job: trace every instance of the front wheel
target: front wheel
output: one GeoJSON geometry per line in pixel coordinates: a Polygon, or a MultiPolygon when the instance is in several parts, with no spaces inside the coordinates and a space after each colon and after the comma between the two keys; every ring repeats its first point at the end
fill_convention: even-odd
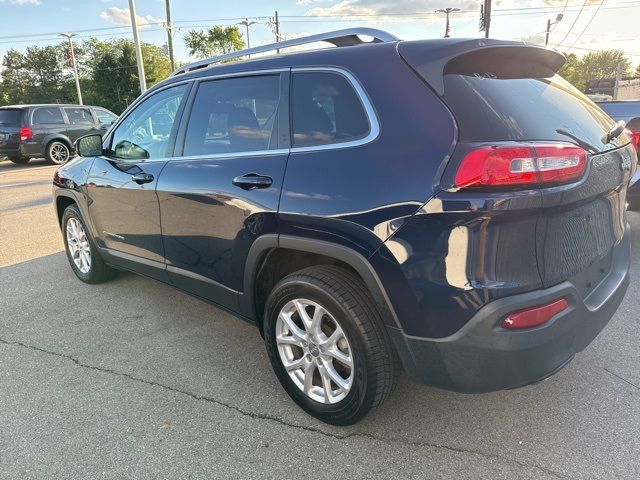
{"type": "Polygon", "coordinates": [[[81,280],[86,283],[92,284],[99,283],[109,280],[113,275],[115,271],[105,264],[92,240],[87,232],[86,226],[76,205],[69,205],[63,213],[62,226],[65,249],[69,262],[76,276],[81,280]]]}
{"type": "Polygon", "coordinates": [[[275,373],[286,391],[297,404],[311,415],[325,422],[337,425],[346,425],[355,423],[386,398],[395,386],[399,370],[398,359],[373,300],[360,278],[345,269],[333,266],[319,266],[305,269],[287,276],[275,286],[268,299],[265,312],[264,333],[268,354],[275,373]]]}

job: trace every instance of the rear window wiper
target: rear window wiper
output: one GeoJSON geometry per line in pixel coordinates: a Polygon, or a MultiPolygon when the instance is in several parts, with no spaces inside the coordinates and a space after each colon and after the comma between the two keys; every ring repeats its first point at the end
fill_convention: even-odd
{"type": "Polygon", "coordinates": [[[571,133],[566,130],[560,128],[555,130],[559,134],[564,135],[570,138],[575,141],[578,145],[584,149],[589,151],[592,153],[597,153],[600,151],[591,144],[583,140],[571,133]]]}

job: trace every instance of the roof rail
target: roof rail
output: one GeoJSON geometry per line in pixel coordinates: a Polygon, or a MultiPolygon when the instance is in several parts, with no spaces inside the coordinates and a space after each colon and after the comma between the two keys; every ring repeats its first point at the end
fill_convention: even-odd
{"type": "Polygon", "coordinates": [[[278,42],[237,51],[198,61],[182,66],[173,72],[171,76],[187,73],[191,71],[211,66],[227,60],[244,56],[313,43],[323,41],[330,43],[338,47],[372,43],[377,43],[394,42],[400,39],[392,34],[378,29],[370,28],[349,28],[325,33],[312,35],[278,42]],[[366,42],[360,39],[358,35],[374,37],[372,41],[366,42]]]}

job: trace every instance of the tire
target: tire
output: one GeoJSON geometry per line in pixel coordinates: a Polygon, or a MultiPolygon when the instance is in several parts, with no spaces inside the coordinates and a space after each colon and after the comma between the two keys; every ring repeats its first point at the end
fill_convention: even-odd
{"type": "Polygon", "coordinates": [[[304,269],[287,276],[274,287],[267,300],[263,325],[267,352],[276,375],[287,393],[306,412],[324,422],[336,425],[347,425],[355,423],[368,413],[370,409],[379,405],[394,390],[400,369],[399,360],[369,292],[358,276],[344,269],[334,266],[316,266],[304,269]],[[306,321],[311,323],[319,305],[325,312],[319,321],[321,333],[310,335],[315,329],[311,326],[303,330],[301,307],[307,315],[306,321]],[[292,320],[298,328],[297,333],[304,333],[308,342],[299,341],[290,325],[292,320]],[[351,362],[352,368],[334,358],[336,354],[351,362]],[[340,383],[332,382],[338,372],[340,383]],[[329,341],[336,333],[337,343],[329,341]],[[331,379],[328,389],[325,382],[327,377],[331,379]],[[344,341],[338,332],[338,328],[342,330],[344,341]],[[311,379],[307,388],[306,378],[311,379]],[[310,378],[306,372],[313,372],[310,378]],[[290,368],[290,374],[284,363],[290,368]]]}
{"type": "Polygon", "coordinates": [[[28,157],[9,157],[9,160],[15,164],[27,164],[30,160],[30,158],[28,157]]]}
{"type": "Polygon", "coordinates": [[[86,226],[76,205],[72,204],[67,207],[64,211],[61,224],[66,254],[72,269],[77,277],[82,281],[89,284],[95,284],[104,282],[110,279],[114,276],[115,270],[105,264],[88,232],[86,226]],[[86,256],[83,260],[80,250],[89,254],[89,261],[86,263],[86,256]],[[78,245],[79,251],[70,246],[70,242],[76,245],[83,243],[82,247],[78,245]],[[74,235],[73,231],[79,232],[79,225],[83,233],[74,235]],[[77,238],[84,238],[84,242],[77,242],[77,238]]]}
{"type": "Polygon", "coordinates": [[[70,158],[70,149],[64,142],[60,141],[54,140],[47,145],[45,153],[46,160],[51,164],[56,165],[62,165],[66,163],[70,158]]]}

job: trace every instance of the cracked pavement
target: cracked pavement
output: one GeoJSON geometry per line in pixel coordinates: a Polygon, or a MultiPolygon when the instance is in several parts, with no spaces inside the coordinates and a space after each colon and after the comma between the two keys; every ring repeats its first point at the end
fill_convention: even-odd
{"type": "MultiPolygon", "coordinates": [[[[151,280],[124,273],[109,283],[90,287],[75,279],[63,253],[49,254],[55,240],[47,237],[43,249],[30,245],[27,260],[0,269],[0,479],[297,478],[304,476],[342,478],[541,479],[640,478],[640,319],[637,313],[640,300],[635,279],[640,272],[640,214],[629,214],[634,233],[632,284],[621,307],[605,331],[564,369],[543,383],[515,390],[478,395],[462,395],[413,384],[404,377],[389,400],[357,425],[345,428],[323,425],[297,408],[281,388],[271,370],[258,330],[207,304],[151,280]]],[[[37,226],[50,236],[59,235],[52,217],[49,224],[37,226]]],[[[6,245],[13,229],[0,228],[0,241],[6,245]]],[[[19,207],[24,217],[41,206],[19,207]]],[[[4,195],[0,199],[5,207],[10,202],[4,195]]]]}

